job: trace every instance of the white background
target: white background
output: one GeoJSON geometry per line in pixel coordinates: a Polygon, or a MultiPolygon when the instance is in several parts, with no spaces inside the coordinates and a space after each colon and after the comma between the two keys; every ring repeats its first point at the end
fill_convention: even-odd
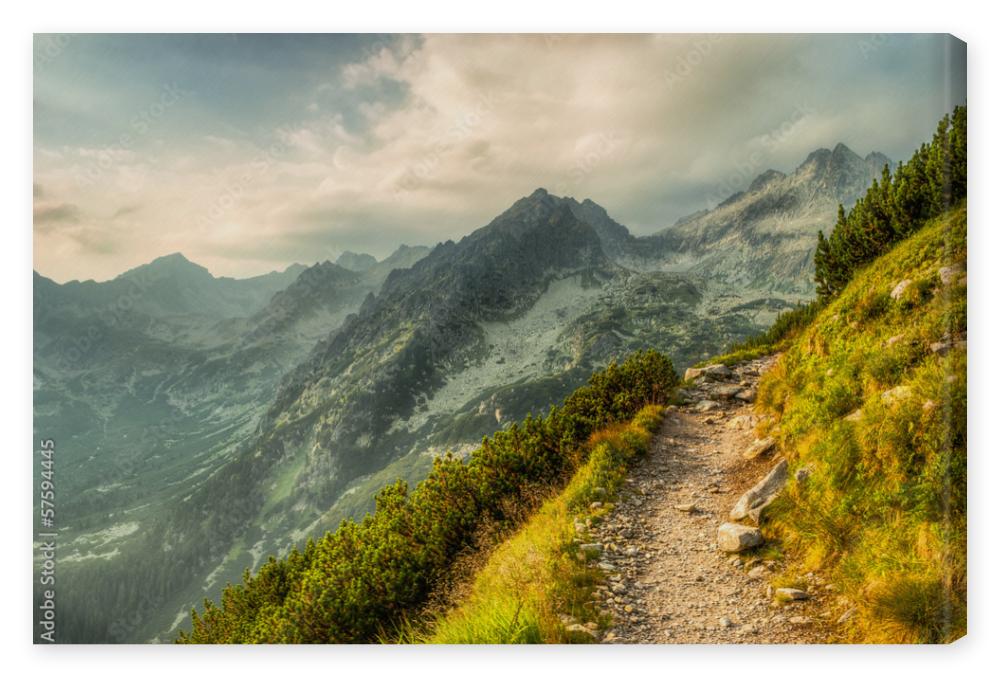
{"type": "Polygon", "coordinates": [[[1000,45],[989,3],[954,0],[876,5],[873,1],[662,3],[632,1],[546,3],[528,0],[493,2],[334,2],[208,2],[204,0],[173,0],[168,4],[87,0],[83,2],[5,3],[1,45],[3,82],[2,211],[4,232],[0,252],[4,312],[0,364],[6,461],[1,489],[3,542],[0,645],[7,682],[65,683],[70,682],[286,682],[295,677],[323,683],[417,682],[614,683],[641,679],[656,683],[762,682],[767,683],[949,683],[990,678],[1000,646],[997,588],[999,575],[996,488],[1000,483],[996,445],[997,348],[998,214],[997,91],[1000,45]],[[358,647],[317,647],[31,646],[31,368],[32,32],[229,32],[502,32],[948,32],[968,41],[970,125],[970,382],[969,386],[970,462],[969,636],[954,645],[905,647],[828,646],[358,647]]]}

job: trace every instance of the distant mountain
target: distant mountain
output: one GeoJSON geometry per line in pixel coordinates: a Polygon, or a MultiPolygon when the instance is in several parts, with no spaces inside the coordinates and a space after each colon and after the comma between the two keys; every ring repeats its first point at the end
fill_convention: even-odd
{"type": "MultiPolygon", "coordinates": [[[[247,279],[217,278],[178,254],[160,258],[109,281],[60,284],[34,273],[34,410],[36,434],[69,446],[60,478],[66,490],[60,502],[65,520],[73,522],[60,569],[73,587],[64,595],[68,607],[79,607],[95,598],[99,582],[87,574],[120,573],[124,583],[135,579],[135,569],[147,560],[157,559],[156,573],[182,584],[190,582],[190,571],[166,566],[135,532],[155,526],[212,472],[225,465],[238,445],[249,438],[272,400],[283,376],[304,359],[315,344],[340,326],[395,267],[409,266],[422,252],[407,248],[390,261],[361,275],[327,262],[306,268],[296,264],[285,271],[247,279]],[[127,538],[87,535],[106,529],[112,516],[128,519],[127,538]],[[130,554],[120,567],[102,565],[120,546],[130,554]]],[[[152,636],[157,630],[90,618],[103,615],[97,610],[69,611],[63,626],[65,639],[127,639],[138,631],[152,636]]]]}
{"type": "Polygon", "coordinates": [[[812,293],[813,254],[818,230],[829,230],[835,220],[838,204],[848,208],[863,194],[890,160],[880,153],[873,152],[862,158],[843,144],[814,151],[791,174],[769,169],[755,178],[744,191],[739,191],[713,208],[687,217],[654,236],[635,240],[630,246],[628,263],[635,268],[684,272],[704,278],[720,287],[764,289],[776,295],[807,297],[812,293]]]}
{"type": "Polygon", "coordinates": [[[321,312],[329,313],[334,318],[326,317],[312,327],[318,329],[318,337],[335,329],[347,314],[357,309],[369,289],[361,287],[361,275],[327,260],[303,271],[295,281],[286,288],[275,294],[267,305],[250,318],[252,329],[247,338],[253,340],[276,336],[318,317],[321,312]]]}
{"type": "Polygon", "coordinates": [[[362,281],[373,287],[380,286],[386,280],[391,272],[396,269],[407,269],[431,253],[431,248],[424,246],[411,246],[403,244],[386,258],[362,273],[362,281]]]}
{"type": "Polygon", "coordinates": [[[38,274],[35,279],[35,315],[46,314],[53,307],[63,306],[76,307],[81,312],[91,313],[114,308],[119,315],[142,315],[161,318],[179,315],[196,315],[219,318],[248,316],[265,304],[274,293],[292,283],[306,269],[303,265],[295,264],[282,271],[244,279],[224,277],[216,278],[207,269],[188,260],[180,252],[154,259],[151,263],[132,269],[109,281],[71,281],[60,286],[38,274]]]}
{"type": "Polygon", "coordinates": [[[376,265],[378,261],[375,257],[369,254],[361,253],[357,253],[350,251],[345,251],[334,262],[336,265],[355,272],[364,272],[370,269],[376,265]]]}
{"type": "Polygon", "coordinates": [[[368,300],[337,334],[326,341],[286,380],[260,428],[265,438],[275,426],[283,425],[282,436],[294,431],[301,442],[320,446],[308,464],[310,488],[317,491],[317,502],[330,502],[337,488],[352,478],[381,467],[400,454],[399,435],[389,429],[396,420],[406,421],[416,409],[420,397],[432,398],[452,374],[490,357],[490,348],[480,322],[510,320],[523,315],[553,281],[575,277],[588,283],[610,276],[611,266],[592,227],[579,221],[565,204],[540,189],[462,240],[439,245],[410,269],[391,273],[378,296],[368,300]]]}

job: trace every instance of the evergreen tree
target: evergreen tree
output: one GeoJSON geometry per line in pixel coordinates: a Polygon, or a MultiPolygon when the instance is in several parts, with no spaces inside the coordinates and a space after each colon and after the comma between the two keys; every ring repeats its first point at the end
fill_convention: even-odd
{"type": "Polygon", "coordinates": [[[908,162],[899,164],[893,173],[886,164],[879,179],[875,179],[866,193],[846,215],[842,206],[838,210],[837,222],[828,237],[820,232],[814,259],[817,293],[820,298],[828,298],[836,294],[849,282],[854,271],[889,250],[892,245],[910,235],[929,219],[946,211],[965,198],[967,190],[967,110],[963,105],[941,120],[930,143],[921,145],[908,162]]]}

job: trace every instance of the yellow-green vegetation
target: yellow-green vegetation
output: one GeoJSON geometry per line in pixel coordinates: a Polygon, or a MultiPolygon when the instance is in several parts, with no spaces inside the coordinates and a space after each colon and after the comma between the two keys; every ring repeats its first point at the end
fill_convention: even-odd
{"type": "Polygon", "coordinates": [[[603,581],[603,572],[587,563],[587,556],[580,548],[586,534],[577,531],[575,523],[585,518],[602,516],[622,485],[628,465],[645,453],[662,416],[662,407],[653,405],[645,408],[630,423],[617,425],[595,433],[589,441],[589,456],[562,492],[547,501],[514,536],[498,547],[475,578],[467,597],[423,632],[415,631],[406,638],[412,641],[439,643],[550,643],[591,641],[585,631],[568,632],[561,616],[569,616],[578,624],[596,623],[601,628],[608,628],[608,619],[599,612],[591,597],[596,585],[603,581]],[[597,500],[605,505],[592,511],[590,507],[597,500]]]}
{"type": "Polygon", "coordinates": [[[949,642],[965,634],[966,622],[966,210],[963,204],[933,220],[886,254],[857,271],[840,294],[826,302],[812,323],[792,340],[774,369],[762,379],[757,404],[771,415],[770,425],[793,470],[804,469],[802,478],[792,478],[784,495],[768,510],[764,536],[781,540],[793,574],[820,571],[835,584],[838,592],[857,613],[839,625],[835,639],[854,642],[949,642]]]}
{"type": "MultiPolygon", "coordinates": [[[[647,405],[665,402],[677,383],[671,362],[661,353],[643,350],[598,372],[543,418],[530,417],[484,440],[467,462],[446,456],[437,460],[427,477],[411,489],[403,481],[384,487],[376,497],[375,511],[358,522],[350,519],[282,559],[271,558],[252,575],[248,568],[240,584],[227,586],[218,604],[206,600],[203,612],[192,611],[192,632],[179,634],[178,642],[310,642],[366,642],[395,639],[401,629],[419,619],[437,589],[448,584],[456,561],[476,553],[488,553],[503,536],[517,529],[534,511],[533,496],[559,488],[574,476],[587,457],[591,436],[610,426],[634,419],[647,405]]],[[[624,455],[632,432],[624,431],[620,440],[608,440],[608,445],[620,445],[624,455]]]]}

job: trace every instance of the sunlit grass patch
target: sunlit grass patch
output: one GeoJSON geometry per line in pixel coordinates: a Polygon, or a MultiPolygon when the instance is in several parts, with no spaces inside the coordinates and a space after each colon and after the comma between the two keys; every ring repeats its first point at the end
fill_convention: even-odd
{"type": "Polygon", "coordinates": [[[593,593],[599,583],[603,582],[603,572],[588,563],[591,559],[580,550],[580,544],[588,539],[587,533],[577,531],[576,522],[599,517],[601,509],[591,511],[591,503],[614,501],[625,477],[627,465],[644,454],[662,417],[662,407],[651,406],[644,409],[629,423],[607,428],[595,433],[588,442],[589,456],[560,494],[546,502],[514,536],[499,546],[477,574],[467,597],[424,630],[410,630],[404,639],[409,641],[440,643],[531,643],[585,642],[593,640],[585,632],[567,632],[563,617],[570,617],[579,624],[596,624],[598,629],[608,628],[609,620],[594,600],[593,593]]]}
{"type": "Polygon", "coordinates": [[[839,627],[841,640],[871,642],[948,642],[965,634],[966,355],[964,345],[967,289],[960,279],[946,285],[939,275],[941,268],[965,263],[966,212],[963,206],[939,218],[858,273],[845,291],[816,315],[812,323],[793,340],[775,368],[761,380],[757,406],[771,414],[770,424],[793,468],[807,467],[810,475],[801,483],[793,481],[769,512],[764,532],[781,539],[793,563],[789,575],[821,570],[855,610],[854,618],[839,627]]]}

